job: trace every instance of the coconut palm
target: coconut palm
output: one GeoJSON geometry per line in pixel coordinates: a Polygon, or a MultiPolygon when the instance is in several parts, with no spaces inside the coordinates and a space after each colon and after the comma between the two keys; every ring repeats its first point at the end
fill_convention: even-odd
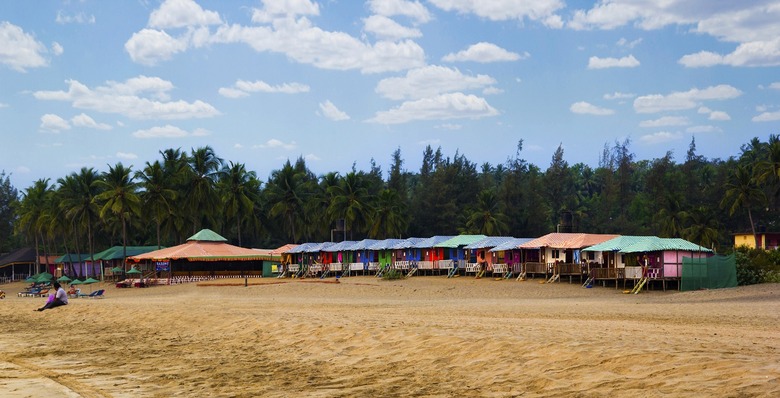
{"type": "Polygon", "coordinates": [[[299,236],[300,226],[304,216],[304,206],[307,195],[305,173],[294,168],[288,159],[281,169],[273,171],[266,186],[265,191],[270,208],[269,215],[273,218],[281,219],[283,224],[287,225],[289,239],[293,242],[297,242],[299,236]]]}
{"type": "MultiPolygon", "coordinates": [[[[747,209],[750,224],[753,235],[757,239],[752,213],[752,207],[765,202],[766,199],[764,193],[758,186],[751,170],[745,165],[737,165],[732,176],[731,180],[726,186],[725,194],[720,204],[722,208],[728,208],[730,217],[740,209],[747,209]]],[[[757,247],[759,242],[756,242],[757,247]]]]}
{"type": "Polygon", "coordinates": [[[216,184],[219,178],[222,168],[223,160],[217,156],[210,146],[194,149],[188,159],[190,168],[187,196],[187,208],[193,223],[193,234],[199,229],[204,221],[214,223],[214,212],[218,207],[218,196],[216,190],[216,184]]]}
{"type": "Polygon", "coordinates": [[[49,198],[53,191],[53,187],[49,185],[49,178],[37,180],[23,192],[22,199],[20,203],[19,220],[17,226],[19,232],[34,240],[35,244],[36,256],[35,266],[37,273],[39,265],[38,260],[40,258],[39,253],[40,240],[45,229],[46,211],[49,204],[49,198]]]}
{"type": "Polygon", "coordinates": [[[479,193],[476,206],[471,212],[466,222],[466,228],[470,231],[481,234],[494,236],[501,235],[507,231],[506,217],[501,210],[500,206],[500,202],[494,190],[484,190],[479,193]]]}
{"type": "Polygon", "coordinates": [[[408,225],[408,220],[406,216],[406,208],[404,202],[395,190],[385,189],[380,192],[370,218],[369,236],[373,238],[378,238],[399,237],[405,232],[408,225]]]}
{"type": "Polygon", "coordinates": [[[225,167],[222,173],[223,178],[220,180],[219,187],[223,206],[228,219],[234,219],[238,238],[238,246],[242,245],[241,226],[242,222],[249,216],[253,214],[254,205],[258,198],[260,187],[260,183],[254,171],[247,171],[244,164],[230,162],[229,166],[225,167]]]}
{"type": "Polygon", "coordinates": [[[104,191],[95,196],[95,200],[101,204],[100,211],[100,215],[101,219],[106,219],[111,216],[117,217],[121,224],[123,244],[123,260],[124,266],[126,266],[127,248],[127,223],[132,218],[140,215],[141,205],[141,200],[137,193],[138,185],[133,179],[131,167],[124,167],[122,163],[118,163],[114,166],[109,166],[109,171],[103,174],[102,179],[98,181],[98,185],[102,187],[104,191]]]}
{"type": "Polygon", "coordinates": [[[367,226],[369,217],[372,209],[371,205],[372,199],[369,193],[368,187],[362,173],[359,173],[353,170],[344,177],[338,185],[328,188],[333,199],[327,211],[333,219],[345,219],[345,228],[347,232],[361,231],[367,226]]]}
{"type": "Polygon", "coordinates": [[[146,162],[146,166],[143,171],[136,172],[135,176],[140,182],[140,187],[142,190],[139,194],[143,204],[145,211],[144,213],[149,215],[154,219],[156,227],[156,239],[158,248],[161,248],[161,227],[163,220],[171,215],[174,204],[177,194],[174,188],[173,176],[166,173],[159,161],[152,163],[146,162]]]}

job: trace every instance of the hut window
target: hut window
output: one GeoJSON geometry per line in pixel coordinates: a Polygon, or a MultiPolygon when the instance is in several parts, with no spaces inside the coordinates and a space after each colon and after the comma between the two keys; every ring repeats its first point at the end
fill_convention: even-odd
{"type": "Polygon", "coordinates": [[[552,253],[551,257],[557,259],[560,257],[560,251],[558,249],[554,249],[553,251],[552,249],[552,253]]]}

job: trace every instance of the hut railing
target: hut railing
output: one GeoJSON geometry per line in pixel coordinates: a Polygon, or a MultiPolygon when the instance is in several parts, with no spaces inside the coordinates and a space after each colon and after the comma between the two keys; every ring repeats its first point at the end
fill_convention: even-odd
{"type": "Polygon", "coordinates": [[[363,271],[364,269],[364,265],[361,261],[360,263],[349,263],[349,271],[363,271]]]}
{"type": "Polygon", "coordinates": [[[536,262],[526,262],[525,265],[525,272],[528,274],[541,274],[548,275],[548,264],[544,263],[536,262]]]}
{"type": "Polygon", "coordinates": [[[343,269],[343,263],[337,262],[338,263],[333,263],[329,264],[329,270],[332,272],[341,272],[343,269]]]}
{"type": "Polygon", "coordinates": [[[454,266],[454,261],[452,260],[438,260],[436,263],[438,269],[444,269],[448,270],[453,268],[454,266]]]}
{"type": "Polygon", "coordinates": [[[474,263],[468,262],[470,263],[466,263],[465,267],[466,273],[474,273],[478,272],[479,268],[479,264],[478,263],[474,263]]]}
{"type": "Polygon", "coordinates": [[[394,267],[397,269],[399,269],[406,270],[410,268],[410,261],[397,261],[394,263],[394,267]]]}
{"type": "Polygon", "coordinates": [[[430,270],[434,269],[434,265],[433,261],[419,261],[418,264],[418,269],[423,270],[430,270]]]}
{"type": "Polygon", "coordinates": [[[370,271],[377,271],[379,268],[379,262],[369,262],[367,266],[367,270],[370,271]]]}

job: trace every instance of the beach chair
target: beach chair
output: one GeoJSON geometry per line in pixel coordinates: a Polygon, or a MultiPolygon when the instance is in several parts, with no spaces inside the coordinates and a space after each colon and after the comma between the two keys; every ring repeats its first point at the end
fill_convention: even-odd
{"type": "Polygon", "coordinates": [[[104,289],[100,289],[89,294],[87,297],[92,298],[104,298],[104,295],[103,295],[105,291],[104,289]]]}

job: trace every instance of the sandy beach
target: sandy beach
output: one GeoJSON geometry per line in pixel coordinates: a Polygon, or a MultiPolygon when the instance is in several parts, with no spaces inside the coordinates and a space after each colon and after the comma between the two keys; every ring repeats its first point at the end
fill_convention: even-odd
{"type": "Polygon", "coordinates": [[[320,283],[313,280],[252,279],[246,288],[242,280],[207,283],[120,290],[106,284],[92,288],[106,288],[105,299],[72,299],[68,306],[42,312],[34,311],[46,298],[16,297],[24,283],[1,285],[8,297],[0,302],[0,394],[4,397],[168,397],[172,396],[279,397],[407,397],[531,397],[670,396],[693,397],[780,397],[780,284],[681,293],[653,291],[628,296],[619,289],[599,287],[587,290],[576,284],[553,284],[470,278],[419,277],[388,282],[371,277],[354,277],[320,283]]]}

